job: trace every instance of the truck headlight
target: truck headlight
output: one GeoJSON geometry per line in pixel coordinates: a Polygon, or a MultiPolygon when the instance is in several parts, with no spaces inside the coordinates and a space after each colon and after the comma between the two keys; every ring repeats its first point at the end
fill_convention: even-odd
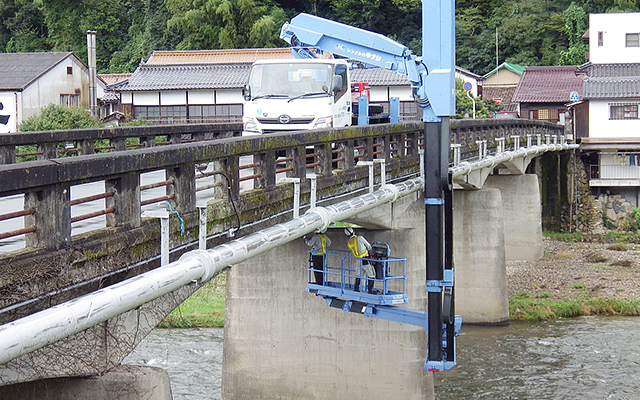
{"type": "Polygon", "coordinates": [[[257,123],[255,119],[250,117],[243,117],[243,131],[248,132],[256,133],[260,133],[257,123]]]}
{"type": "Polygon", "coordinates": [[[313,127],[313,129],[318,129],[331,128],[333,127],[332,118],[333,117],[322,117],[317,119],[313,127]]]}

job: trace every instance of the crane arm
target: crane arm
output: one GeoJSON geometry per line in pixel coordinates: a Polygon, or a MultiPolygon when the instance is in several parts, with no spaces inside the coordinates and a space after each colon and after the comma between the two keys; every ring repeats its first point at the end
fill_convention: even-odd
{"type": "Polygon", "coordinates": [[[422,108],[430,108],[429,100],[425,90],[424,80],[428,74],[427,66],[407,47],[380,34],[347,25],[308,14],[301,13],[282,26],[280,37],[291,45],[296,56],[300,58],[314,58],[314,54],[306,49],[310,47],[362,62],[369,65],[388,69],[407,76],[415,99],[422,108]]]}

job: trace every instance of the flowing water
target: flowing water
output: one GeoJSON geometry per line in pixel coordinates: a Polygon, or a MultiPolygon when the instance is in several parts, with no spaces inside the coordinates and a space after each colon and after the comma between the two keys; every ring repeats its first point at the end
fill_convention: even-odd
{"type": "MultiPolygon", "coordinates": [[[[567,400],[620,399],[631,400],[640,399],[640,318],[628,317],[585,317],[537,323],[513,323],[503,327],[489,327],[463,326],[457,348],[458,366],[449,371],[435,374],[436,400],[461,399],[556,399],[567,400]]],[[[169,372],[174,400],[220,399],[223,330],[218,328],[199,328],[195,329],[155,329],[124,362],[126,363],[161,367],[169,372]]]]}

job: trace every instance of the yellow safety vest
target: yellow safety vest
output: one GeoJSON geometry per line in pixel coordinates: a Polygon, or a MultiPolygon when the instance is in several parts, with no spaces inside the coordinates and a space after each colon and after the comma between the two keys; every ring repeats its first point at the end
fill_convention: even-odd
{"type": "Polygon", "coordinates": [[[362,258],[366,256],[368,254],[368,250],[366,249],[365,248],[364,252],[360,252],[357,240],[357,236],[356,236],[349,238],[347,245],[351,252],[354,257],[362,258]]]}
{"type": "Polygon", "coordinates": [[[316,235],[320,238],[321,244],[321,246],[316,253],[313,254],[315,255],[321,255],[325,253],[326,253],[326,246],[327,238],[326,234],[318,234],[316,235]]]}

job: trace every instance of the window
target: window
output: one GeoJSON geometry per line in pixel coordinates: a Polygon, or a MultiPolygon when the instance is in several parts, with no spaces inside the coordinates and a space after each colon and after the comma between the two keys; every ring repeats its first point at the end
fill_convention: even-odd
{"type": "Polygon", "coordinates": [[[602,47],[603,45],[603,36],[604,32],[603,31],[599,31],[598,34],[598,47],[602,47]]]}
{"type": "Polygon", "coordinates": [[[555,121],[559,120],[559,113],[558,109],[539,109],[538,112],[537,119],[540,120],[555,121]]]}
{"type": "Polygon", "coordinates": [[[78,107],[79,105],[79,95],[77,94],[60,94],[60,104],[65,106],[72,107],[78,107]]]}
{"type": "Polygon", "coordinates": [[[133,111],[134,118],[141,118],[157,124],[203,123],[216,122],[242,122],[242,104],[225,104],[223,105],[200,105],[178,106],[134,106],[133,111]]]}
{"type": "Polygon", "coordinates": [[[346,66],[338,65],[335,71],[335,75],[340,75],[342,78],[342,87],[340,91],[336,92],[334,97],[335,99],[336,100],[346,93],[347,87],[347,70],[346,66]]]}
{"type": "Polygon", "coordinates": [[[614,120],[627,119],[638,119],[638,104],[629,103],[631,104],[609,104],[610,110],[610,119],[614,120]]]}
{"type": "Polygon", "coordinates": [[[627,33],[626,36],[626,47],[640,47],[640,33],[627,33]]]}

